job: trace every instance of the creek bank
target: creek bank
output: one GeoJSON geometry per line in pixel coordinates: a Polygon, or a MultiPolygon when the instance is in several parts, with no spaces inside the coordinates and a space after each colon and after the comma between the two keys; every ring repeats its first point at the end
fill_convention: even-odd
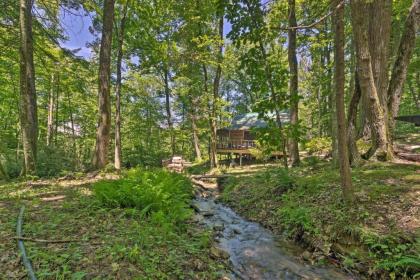
{"type": "MultiPolygon", "coordinates": [[[[355,187],[356,202],[352,208],[345,207],[341,199],[341,190],[339,184],[339,174],[329,163],[321,162],[310,164],[304,162],[302,166],[286,171],[278,167],[264,169],[247,176],[232,176],[222,181],[220,201],[231,207],[238,213],[249,220],[258,222],[279,236],[285,236],[306,249],[300,257],[312,263],[321,262],[335,262],[343,269],[367,279],[413,279],[420,271],[420,238],[419,234],[420,200],[420,175],[417,171],[419,166],[411,165],[376,163],[353,169],[353,180],[355,187]]],[[[244,173],[244,169],[236,172],[244,173]]]]}
{"type": "Polygon", "coordinates": [[[224,277],[231,279],[284,279],[288,280],[307,279],[356,279],[345,274],[330,266],[315,266],[304,263],[297,258],[299,248],[282,239],[277,238],[269,231],[257,223],[248,221],[244,219],[228,207],[216,202],[214,199],[218,194],[215,188],[206,188],[206,183],[201,182],[199,192],[203,195],[198,195],[191,205],[197,213],[194,219],[195,222],[214,231],[215,244],[210,251],[211,257],[219,259],[229,259],[231,264],[233,273],[228,277],[224,277]]]}

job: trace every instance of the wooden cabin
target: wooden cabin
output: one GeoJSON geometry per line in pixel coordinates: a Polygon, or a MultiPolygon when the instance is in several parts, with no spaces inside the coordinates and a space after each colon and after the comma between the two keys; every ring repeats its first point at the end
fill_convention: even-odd
{"type": "MultiPolygon", "coordinates": [[[[239,155],[241,160],[242,155],[251,155],[251,149],[256,147],[255,136],[252,131],[252,130],[265,127],[268,125],[266,121],[258,118],[258,113],[248,113],[235,116],[228,127],[222,128],[217,131],[217,154],[239,155]]],[[[280,112],[282,124],[289,122],[289,113],[285,111],[280,112]]]]}

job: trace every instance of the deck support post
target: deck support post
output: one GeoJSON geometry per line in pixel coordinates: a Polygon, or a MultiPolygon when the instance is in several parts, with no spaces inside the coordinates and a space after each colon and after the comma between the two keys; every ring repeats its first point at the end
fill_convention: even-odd
{"type": "Polygon", "coordinates": [[[240,167],[241,165],[242,167],[242,154],[239,154],[240,167]]]}
{"type": "Polygon", "coordinates": [[[234,166],[235,165],[235,161],[232,153],[230,153],[229,152],[228,157],[230,160],[230,166],[234,166]]]}

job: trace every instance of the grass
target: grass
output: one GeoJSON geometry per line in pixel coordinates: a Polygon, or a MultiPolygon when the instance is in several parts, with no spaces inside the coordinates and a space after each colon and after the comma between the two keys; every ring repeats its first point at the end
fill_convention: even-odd
{"type": "MultiPolygon", "coordinates": [[[[119,205],[108,205],[95,196],[93,184],[102,185],[87,178],[68,182],[49,181],[42,184],[29,186],[26,182],[18,182],[0,185],[0,279],[25,279],[25,272],[19,260],[16,243],[14,239],[16,220],[20,205],[26,204],[23,230],[25,237],[54,240],[59,239],[79,239],[83,242],[74,242],[59,244],[47,244],[31,242],[24,242],[38,279],[218,279],[227,266],[224,262],[210,258],[210,249],[212,241],[212,233],[198,227],[186,216],[178,221],[169,221],[164,211],[154,210],[146,214],[139,207],[123,207],[119,205]]],[[[113,181],[116,185],[121,184],[123,180],[113,181]]],[[[107,184],[112,184],[106,179],[107,184]]]]}
{"type": "Polygon", "coordinates": [[[420,211],[418,207],[420,200],[420,176],[417,165],[382,163],[370,163],[360,168],[354,169],[352,173],[356,200],[352,207],[346,207],[343,202],[338,171],[331,167],[330,163],[311,160],[303,163],[301,167],[292,169],[288,172],[278,167],[270,167],[249,176],[230,178],[224,185],[222,200],[230,205],[240,213],[250,219],[259,222],[281,235],[285,235],[309,248],[316,255],[339,261],[344,269],[357,271],[369,278],[377,277],[410,279],[420,271],[420,211]]]}

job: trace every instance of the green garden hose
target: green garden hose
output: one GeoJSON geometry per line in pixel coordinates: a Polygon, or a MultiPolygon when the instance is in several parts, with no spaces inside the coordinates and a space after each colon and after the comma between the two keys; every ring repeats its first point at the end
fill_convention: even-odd
{"type": "Polygon", "coordinates": [[[29,279],[32,280],[37,280],[30,261],[27,256],[23,240],[18,239],[22,237],[22,233],[23,215],[25,208],[25,206],[22,206],[18,217],[16,233],[17,233],[18,241],[18,247],[20,251],[22,259],[22,261],[27,271],[29,279]]]}

